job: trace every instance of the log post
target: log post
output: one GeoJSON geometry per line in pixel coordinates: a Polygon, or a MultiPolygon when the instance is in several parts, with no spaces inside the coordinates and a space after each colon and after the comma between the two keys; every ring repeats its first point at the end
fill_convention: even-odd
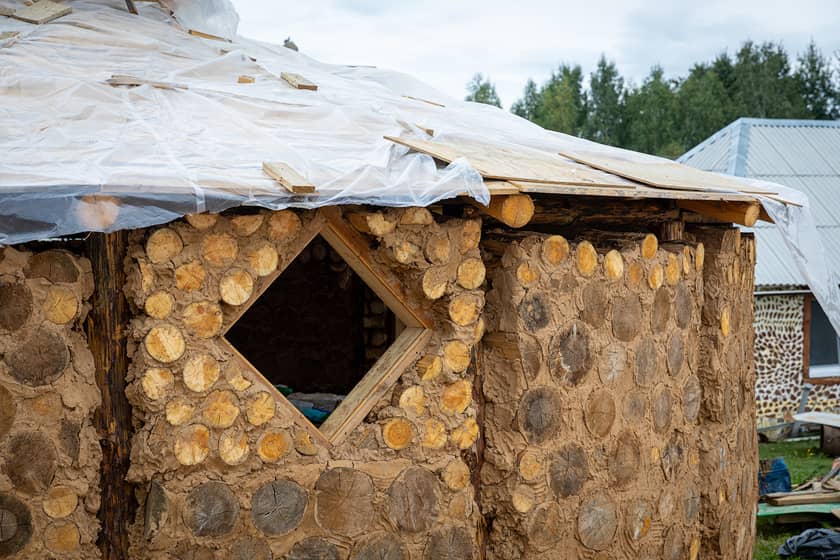
{"type": "Polygon", "coordinates": [[[129,453],[131,410],[125,394],[125,381],[128,365],[125,335],[128,319],[127,303],[122,291],[125,281],[123,265],[127,249],[127,236],[125,232],[110,233],[91,233],[86,244],[87,255],[91,262],[95,288],[91,299],[92,307],[85,324],[89,346],[94,358],[96,382],[101,391],[102,403],[95,416],[95,423],[102,446],[100,522],[102,527],[98,541],[103,560],[116,560],[128,557],[129,525],[133,519],[136,506],[133,489],[126,479],[130,462],[129,453]]]}

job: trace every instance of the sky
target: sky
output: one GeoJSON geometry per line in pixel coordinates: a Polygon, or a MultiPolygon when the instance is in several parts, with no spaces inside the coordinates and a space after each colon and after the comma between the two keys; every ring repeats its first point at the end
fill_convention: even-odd
{"type": "Polygon", "coordinates": [[[710,60],[723,50],[734,52],[744,40],[781,42],[791,54],[802,51],[812,37],[826,54],[840,51],[840,11],[835,0],[698,0],[692,1],[588,0],[584,1],[552,0],[428,0],[421,2],[386,0],[310,0],[303,2],[259,0],[232,0],[240,16],[239,34],[279,44],[290,35],[301,51],[323,62],[374,66],[407,72],[451,96],[464,97],[466,84],[476,71],[490,76],[506,108],[519,98],[528,77],[541,84],[560,63],[581,64],[586,76],[593,70],[601,53],[615,61],[624,77],[640,84],[655,63],[664,67],[667,77],[683,76],[694,62],[710,60]]]}

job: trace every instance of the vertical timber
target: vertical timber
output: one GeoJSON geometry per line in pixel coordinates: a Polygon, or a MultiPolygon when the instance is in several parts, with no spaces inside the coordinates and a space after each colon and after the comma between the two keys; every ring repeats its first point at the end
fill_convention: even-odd
{"type": "Polygon", "coordinates": [[[127,245],[127,232],[91,233],[87,242],[87,253],[92,265],[94,288],[91,311],[85,325],[90,348],[94,357],[96,381],[101,393],[102,403],[94,418],[103,451],[101,471],[101,504],[99,512],[101,531],[98,543],[104,560],[115,560],[128,558],[128,530],[134,514],[135,503],[132,486],[126,481],[129,464],[131,412],[125,393],[126,376],[128,365],[125,332],[128,322],[127,303],[122,290],[125,283],[124,261],[127,245]]]}

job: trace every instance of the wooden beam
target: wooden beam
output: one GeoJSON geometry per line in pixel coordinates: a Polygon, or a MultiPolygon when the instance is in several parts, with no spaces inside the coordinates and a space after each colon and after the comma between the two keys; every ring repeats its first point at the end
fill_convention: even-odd
{"type": "Polygon", "coordinates": [[[297,194],[301,194],[314,193],[316,189],[314,185],[309,182],[289,165],[282,162],[263,162],[263,169],[265,173],[278,182],[290,192],[297,194]]]}
{"type": "Polygon", "coordinates": [[[318,85],[310,81],[299,74],[287,72],[281,72],[281,78],[284,80],[296,89],[316,91],[318,90],[318,85]]]}
{"type": "Polygon", "coordinates": [[[229,40],[219,36],[192,29],[189,29],[188,32],[191,35],[202,38],[207,39],[226,42],[230,42],[229,40]]]}
{"type": "Polygon", "coordinates": [[[327,226],[321,231],[321,235],[333,248],[407,327],[419,327],[432,328],[435,322],[424,309],[409,303],[399,279],[394,276],[386,269],[375,264],[367,240],[340,216],[336,207],[326,207],[321,210],[327,220],[327,226]]]}
{"type": "Polygon", "coordinates": [[[730,222],[750,227],[754,225],[759,218],[761,207],[757,201],[750,203],[728,202],[720,202],[689,200],[680,200],[676,203],[682,208],[709,217],[725,222],[730,222]]]}
{"type": "Polygon", "coordinates": [[[125,335],[129,322],[128,306],[123,293],[125,278],[123,263],[127,255],[127,235],[125,231],[113,233],[90,233],[86,243],[87,256],[91,260],[94,283],[94,289],[91,301],[92,307],[85,324],[89,346],[93,356],[95,368],[95,379],[101,393],[102,403],[94,419],[102,447],[102,460],[100,473],[101,501],[99,512],[101,531],[98,543],[104,560],[116,560],[128,558],[129,528],[134,519],[136,505],[133,486],[126,481],[130,460],[130,444],[132,420],[131,410],[125,394],[128,361],[125,335]]]}
{"type": "Polygon", "coordinates": [[[337,444],[354,428],[358,425],[410,364],[417,359],[431,337],[432,330],[420,327],[407,327],[336,409],[319,428],[332,444],[337,444]]]}
{"type": "Polygon", "coordinates": [[[535,208],[534,203],[530,196],[526,194],[514,194],[510,195],[505,195],[491,196],[491,201],[488,207],[477,205],[481,212],[494,218],[507,226],[514,228],[520,228],[528,224],[534,216],[534,212],[535,208]]]}

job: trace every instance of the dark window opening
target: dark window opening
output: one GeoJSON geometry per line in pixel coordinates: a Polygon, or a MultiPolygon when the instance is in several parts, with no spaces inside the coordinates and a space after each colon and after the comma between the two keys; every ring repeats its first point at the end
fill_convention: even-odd
{"type": "Polygon", "coordinates": [[[226,337],[258,371],[314,423],[319,426],[356,385],[395,340],[397,328],[395,316],[367,285],[324,239],[318,236],[299,254],[227,333],[226,337]]]}
{"type": "Polygon", "coordinates": [[[836,365],[840,360],[840,354],[838,346],[838,337],[825,313],[820,306],[816,299],[811,299],[810,346],[809,362],[811,366],[832,365],[836,365]]]}

